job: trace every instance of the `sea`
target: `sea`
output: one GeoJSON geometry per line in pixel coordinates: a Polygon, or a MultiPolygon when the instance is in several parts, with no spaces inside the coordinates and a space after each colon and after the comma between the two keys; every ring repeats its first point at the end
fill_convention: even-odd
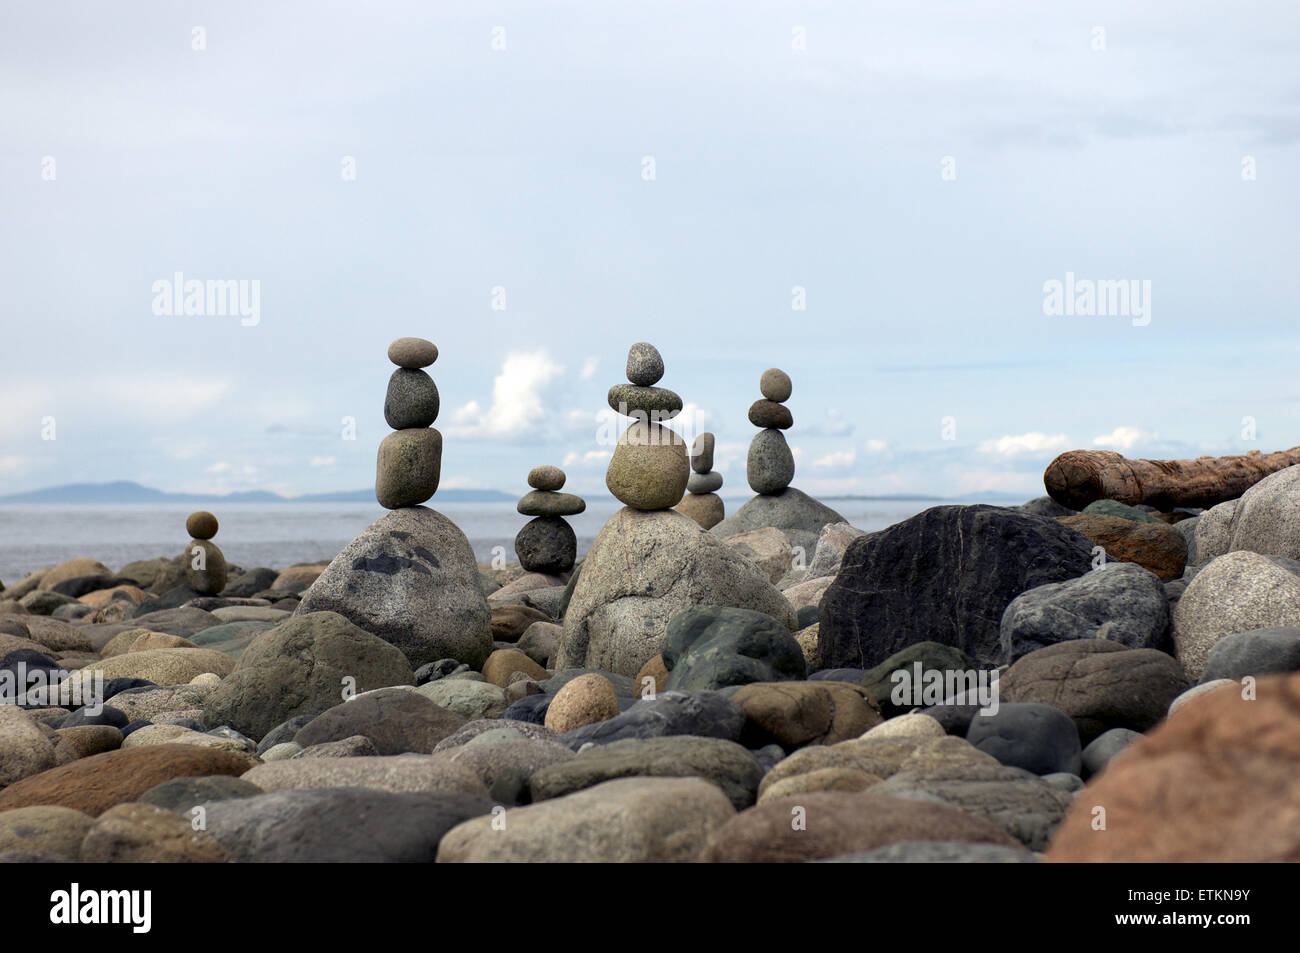
{"type": "MultiPolygon", "coordinates": [[[[187,515],[202,506],[190,503],[92,504],[46,504],[0,504],[0,580],[11,584],[33,570],[82,556],[97,559],[116,572],[131,561],[180,554],[189,538],[184,529],[187,515]]],[[[279,569],[297,563],[326,561],[334,557],[351,539],[386,512],[375,503],[208,503],[221,521],[217,541],[228,562],[246,569],[263,565],[279,569]]],[[[512,540],[528,519],[517,513],[514,502],[436,502],[432,505],[462,528],[472,545],[478,561],[486,563],[502,553],[507,561],[516,561],[512,540]]],[[[935,500],[883,500],[822,497],[822,502],[839,512],[852,525],[867,532],[881,529],[945,501],[935,500]]],[[[580,555],[585,554],[603,524],[622,505],[612,499],[590,501],[584,513],[568,518],[575,531],[580,555]]],[[[733,513],[744,500],[726,499],[727,513],[733,513]]]]}

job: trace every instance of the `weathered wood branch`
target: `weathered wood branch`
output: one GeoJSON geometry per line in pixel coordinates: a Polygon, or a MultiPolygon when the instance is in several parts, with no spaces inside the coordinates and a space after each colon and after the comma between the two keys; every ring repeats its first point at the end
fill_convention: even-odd
{"type": "Polygon", "coordinates": [[[1164,511],[1180,507],[1208,507],[1240,496],[1253,485],[1272,473],[1300,463],[1300,446],[1288,450],[1265,454],[1255,450],[1245,455],[1217,457],[1205,456],[1189,460],[1130,460],[1113,451],[1075,450],[1059,455],[1045,470],[1044,481],[1048,493],[1057,503],[1079,510],[1096,500],[1108,499],[1132,505],[1147,504],[1164,511]]]}

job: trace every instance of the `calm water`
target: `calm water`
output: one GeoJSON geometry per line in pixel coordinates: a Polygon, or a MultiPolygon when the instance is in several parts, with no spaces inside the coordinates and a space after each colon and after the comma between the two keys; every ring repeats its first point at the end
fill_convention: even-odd
{"type": "MultiPolygon", "coordinates": [[[[34,569],[79,557],[97,558],[115,571],[130,561],[178,554],[186,544],[185,519],[197,506],[190,504],[97,504],[75,505],[42,504],[36,505],[0,505],[0,580],[12,583],[34,569]]],[[[213,506],[222,526],[216,539],[229,561],[242,567],[267,566],[279,569],[294,563],[328,560],[385,511],[376,504],[244,504],[213,506]]],[[[436,508],[458,525],[472,542],[479,562],[490,561],[495,546],[503,546],[509,560],[514,561],[513,537],[528,520],[516,512],[514,503],[436,503],[436,508]]],[[[926,501],[825,500],[854,526],[868,531],[883,528],[936,504],[926,501]]],[[[604,522],[620,507],[615,501],[589,503],[586,512],[570,519],[578,538],[580,554],[585,553],[604,522]]],[[[726,500],[728,513],[734,512],[744,500],[726,500]]]]}

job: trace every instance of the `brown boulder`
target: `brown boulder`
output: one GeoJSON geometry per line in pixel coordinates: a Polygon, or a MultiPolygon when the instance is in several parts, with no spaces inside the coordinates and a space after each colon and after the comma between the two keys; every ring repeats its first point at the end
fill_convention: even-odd
{"type": "Polygon", "coordinates": [[[1097,514],[1080,514],[1075,516],[1059,517],[1058,521],[1084,535],[1095,544],[1102,547],[1110,560],[1136,563],[1156,574],[1162,580],[1176,579],[1183,574],[1187,557],[1186,538],[1169,524],[1140,522],[1097,514]]]}
{"type": "Polygon", "coordinates": [[[1172,701],[1191,686],[1177,660],[1163,652],[1151,649],[1129,649],[1117,643],[1099,639],[1070,640],[1039,649],[1018,660],[999,681],[1002,701],[1049,704],[1073,718],[1084,746],[1109,728],[1128,728],[1142,733],[1163,719],[1172,701]]]}
{"type": "Polygon", "coordinates": [[[493,606],[490,611],[490,622],[493,641],[516,642],[533,623],[539,621],[549,623],[553,621],[551,617],[542,611],[526,606],[516,604],[493,606]]]}
{"type": "Polygon", "coordinates": [[[80,850],[80,860],[87,863],[137,862],[160,863],[224,863],[230,860],[229,851],[205,831],[193,829],[191,820],[188,816],[143,803],[126,803],[114,807],[104,813],[87,832],[80,850]]]}
{"type": "Polygon", "coordinates": [[[507,649],[497,649],[489,655],[483,666],[482,673],[486,681],[504,689],[508,686],[512,675],[521,672],[535,680],[546,680],[550,674],[540,665],[520,651],[507,649]]]}
{"type": "Polygon", "coordinates": [[[747,747],[758,747],[774,742],[787,749],[809,744],[829,745],[858,737],[883,719],[860,685],[835,682],[790,682],[753,683],[742,687],[731,699],[745,711],[746,721],[742,738],[747,747]]]}
{"type": "Polygon", "coordinates": [[[926,801],[872,795],[868,792],[821,791],[768,800],[737,815],[712,834],[699,860],[706,862],[804,862],[863,851],[895,843],[919,840],[965,841],[1019,848],[1020,844],[991,824],[954,807],[926,801]]]}
{"type": "Polygon", "coordinates": [[[78,760],[21,780],[0,791],[0,811],[34,805],[56,805],[72,808],[95,818],[116,804],[133,801],[150,788],[174,778],[219,775],[239,776],[260,762],[255,756],[225,750],[188,745],[163,744],[107,752],[78,760]]]}
{"type": "Polygon", "coordinates": [[[1243,699],[1240,686],[1224,687],[1196,698],[1181,708],[1163,724],[1110,761],[1102,774],[1080,793],[1054,837],[1045,860],[1059,862],[1172,862],[1247,863],[1300,861],[1300,799],[1296,795],[1296,780],[1300,775],[1300,673],[1259,678],[1254,700],[1243,699]],[[1105,831],[1094,829],[1097,807],[1104,808],[1105,831]]]}

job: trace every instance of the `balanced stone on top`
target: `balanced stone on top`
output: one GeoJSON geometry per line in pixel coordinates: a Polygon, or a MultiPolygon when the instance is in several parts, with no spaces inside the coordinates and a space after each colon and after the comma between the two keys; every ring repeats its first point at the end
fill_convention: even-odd
{"type": "Polygon", "coordinates": [[[436,362],[439,353],[437,347],[430,341],[416,337],[403,337],[393,341],[388,348],[388,357],[392,363],[402,368],[417,369],[429,366],[436,362]]]}
{"type": "Polygon", "coordinates": [[[196,511],[187,518],[186,525],[187,531],[192,538],[198,540],[208,540],[213,538],[218,530],[218,522],[216,517],[208,511],[196,511]]]}
{"type": "Polygon", "coordinates": [[[763,397],[778,403],[788,400],[792,392],[792,382],[789,376],[782,370],[775,368],[770,368],[761,374],[760,383],[760,391],[763,397]]]}
{"type": "Polygon", "coordinates": [[[694,472],[701,474],[708,474],[713,468],[715,444],[715,437],[713,433],[705,432],[697,436],[693,444],[691,454],[691,465],[694,472]]]}
{"type": "Polygon", "coordinates": [[[532,469],[529,473],[527,479],[529,486],[542,491],[557,491],[562,488],[566,480],[566,476],[563,470],[553,465],[540,465],[532,469]]]}
{"type": "Polygon", "coordinates": [[[629,351],[626,368],[626,375],[631,384],[647,387],[655,384],[662,378],[665,369],[662,357],[657,348],[646,342],[633,344],[629,351]]]}

